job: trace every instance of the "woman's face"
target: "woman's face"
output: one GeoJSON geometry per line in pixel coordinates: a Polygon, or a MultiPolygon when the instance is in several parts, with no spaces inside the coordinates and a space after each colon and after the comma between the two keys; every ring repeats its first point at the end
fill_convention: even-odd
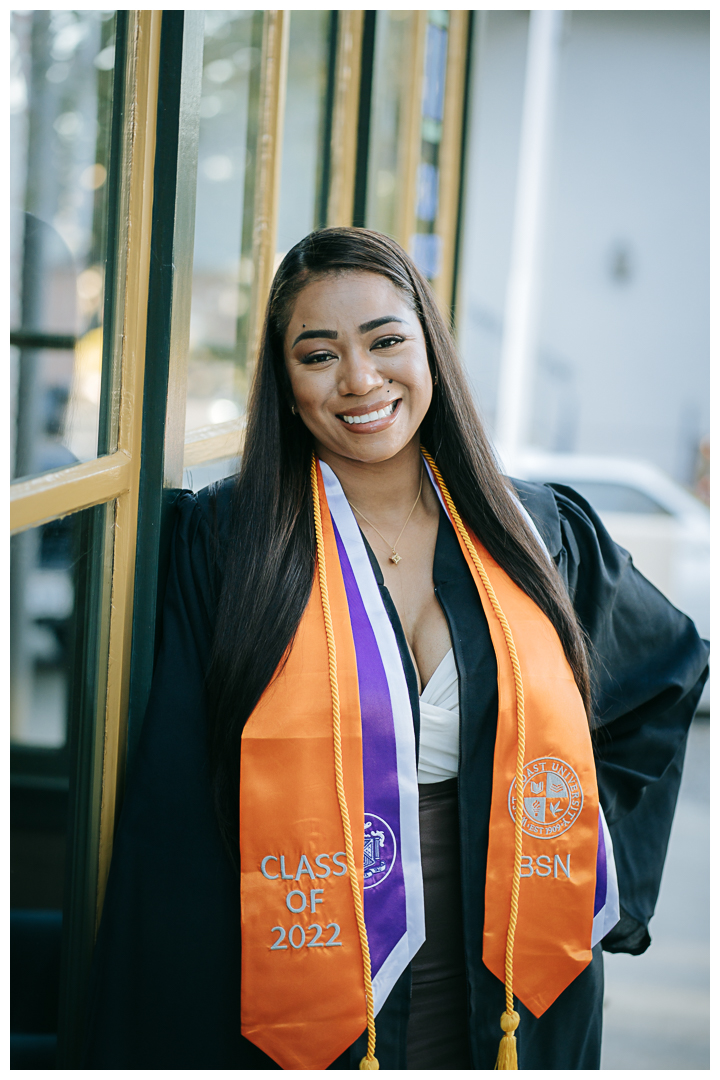
{"type": "Polygon", "coordinates": [[[326,275],[309,283],[298,296],[285,337],[285,359],[295,407],[322,450],[357,461],[377,462],[393,458],[414,438],[429,407],[433,390],[422,326],[401,292],[383,275],[361,271],[326,275]]]}

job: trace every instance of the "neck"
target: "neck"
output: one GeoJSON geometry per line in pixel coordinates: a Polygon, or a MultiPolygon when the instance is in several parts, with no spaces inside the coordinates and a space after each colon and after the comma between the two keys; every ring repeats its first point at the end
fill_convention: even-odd
{"type": "Polygon", "coordinates": [[[340,482],[348,500],[372,521],[391,523],[404,519],[416,499],[424,466],[420,449],[419,434],[392,459],[376,462],[364,462],[336,455],[322,446],[316,446],[318,457],[330,466],[340,482]]]}

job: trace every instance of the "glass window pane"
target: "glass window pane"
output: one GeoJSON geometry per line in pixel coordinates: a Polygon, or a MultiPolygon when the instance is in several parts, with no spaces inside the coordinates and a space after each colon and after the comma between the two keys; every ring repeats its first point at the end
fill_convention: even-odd
{"type": "Polygon", "coordinates": [[[200,129],[186,418],[187,431],[236,418],[243,410],[247,394],[246,353],[253,270],[252,245],[256,151],[260,79],[263,11],[206,11],[205,18],[202,95],[200,105],[200,129]]]}
{"type": "Polygon", "coordinates": [[[449,17],[449,11],[429,11],[427,24],[422,102],[421,152],[416,181],[416,228],[410,242],[410,254],[424,275],[431,281],[439,274],[442,256],[441,236],[434,231],[438,208],[440,145],[442,141],[449,17]]]}
{"type": "Polygon", "coordinates": [[[79,610],[78,605],[88,593],[85,581],[91,562],[105,556],[104,547],[110,539],[94,519],[110,512],[103,507],[80,512],[26,531],[11,537],[10,595],[11,603],[11,747],[59,750],[66,746],[70,727],[70,696],[79,640],[84,632],[83,619],[93,619],[94,613],[79,610]]]}
{"type": "Polygon", "coordinates": [[[368,227],[392,236],[398,240],[402,238],[403,163],[410,104],[408,70],[413,51],[414,11],[378,11],[376,16],[375,47],[374,54],[366,220],[368,227]]]}
{"type": "Polygon", "coordinates": [[[13,11],[11,29],[11,271],[12,412],[14,429],[12,475],[18,478],[96,456],[100,399],[108,179],[115,49],[115,11],[65,11],[13,11]]]}
{"type": "Polygon", "coordinates": [[[99,789],[87,798],[102,750],[108,647],[114,504],[92,508],[14,536],[11,541],[11,1068],[54,1068],[60,985],[61,936],[90,918],[94,927],[93,881],[77,884],[87,866],[92,876],[92,861],[81,857],[78,836],[99,813],[99,789]],[[72,918],[65,906],[68,895],[90,897],[89,913],[73,899],[72,918]]]}
{"type": "MultiPolygon", "coordinates": [[[[244,413],[247,396],[247,350],[253,275],[253,230],[259,108],[263,11],[206,11],[205,23],[192,298],[186,416],[187,432],[236,419],[244,413]]],[[[320,223],[322,208],[331,17],[328,11],[293,11],[291,15],[277,250],[283,253],[320,223]]]]}
{"type": "Polygon", "coordinates": [[[282,157],[281,191],[277,238],[277,262],[296,243],[318,226],[324,208],[320,206],[327,110],[329,106],[328,87],[329,36],[332,19],[329,11],[293,11],[291,15],[284,131],[282,157]]]}

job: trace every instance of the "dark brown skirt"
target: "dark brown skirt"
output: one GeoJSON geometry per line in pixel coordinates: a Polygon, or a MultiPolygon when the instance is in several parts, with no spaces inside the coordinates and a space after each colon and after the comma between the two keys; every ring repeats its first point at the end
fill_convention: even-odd
{"type": "Polygon", "coordinates": [[[469,1045],[467,992],[463,937],[460,874],[460,845],[456,778],[438,783],[420,785],[420,831],[426,931],[426,940],[412,961],[412,996],[408,1030],[407,1069],[473,1069],[469,1045]]]}

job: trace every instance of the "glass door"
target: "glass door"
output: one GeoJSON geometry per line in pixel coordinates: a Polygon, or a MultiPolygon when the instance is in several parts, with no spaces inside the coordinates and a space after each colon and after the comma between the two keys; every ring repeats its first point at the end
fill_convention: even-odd
{"type": "Polygon", "coordinates": [[[16,1068],[79,1068],[88,977],[127,768],[131,765],[150,691],[175,494],[235,472],[242,447],[245,410],[263,313],[274,270],[288,248],[314,228],[355,223],[388,232],[413,252],[445,305],[453,299],[469,17],[467,12],[259,11],[15,11],[11,23],[11,755],[12,1059],[16,1068]]]}
{"type": "Polygon", "coordinates": [[[129,12],[17,11],[11,21],[11,428],[13,437],[11,505],[11,1049],[13,1068],[69,1067],[78,1063],[87,978],[115,819],[118,767],[124,755],[124,725],[137,493],[135,480],[140,453],[134,414],[144,355],[144,327],[136,316],[145,304],[149,247],[141,235],[152,171],[160,16],[129,12]],[[151,114],[153,126],[130,123],[151,114]],[[132,269],[135,289],[125,288],[132,269]]]}

